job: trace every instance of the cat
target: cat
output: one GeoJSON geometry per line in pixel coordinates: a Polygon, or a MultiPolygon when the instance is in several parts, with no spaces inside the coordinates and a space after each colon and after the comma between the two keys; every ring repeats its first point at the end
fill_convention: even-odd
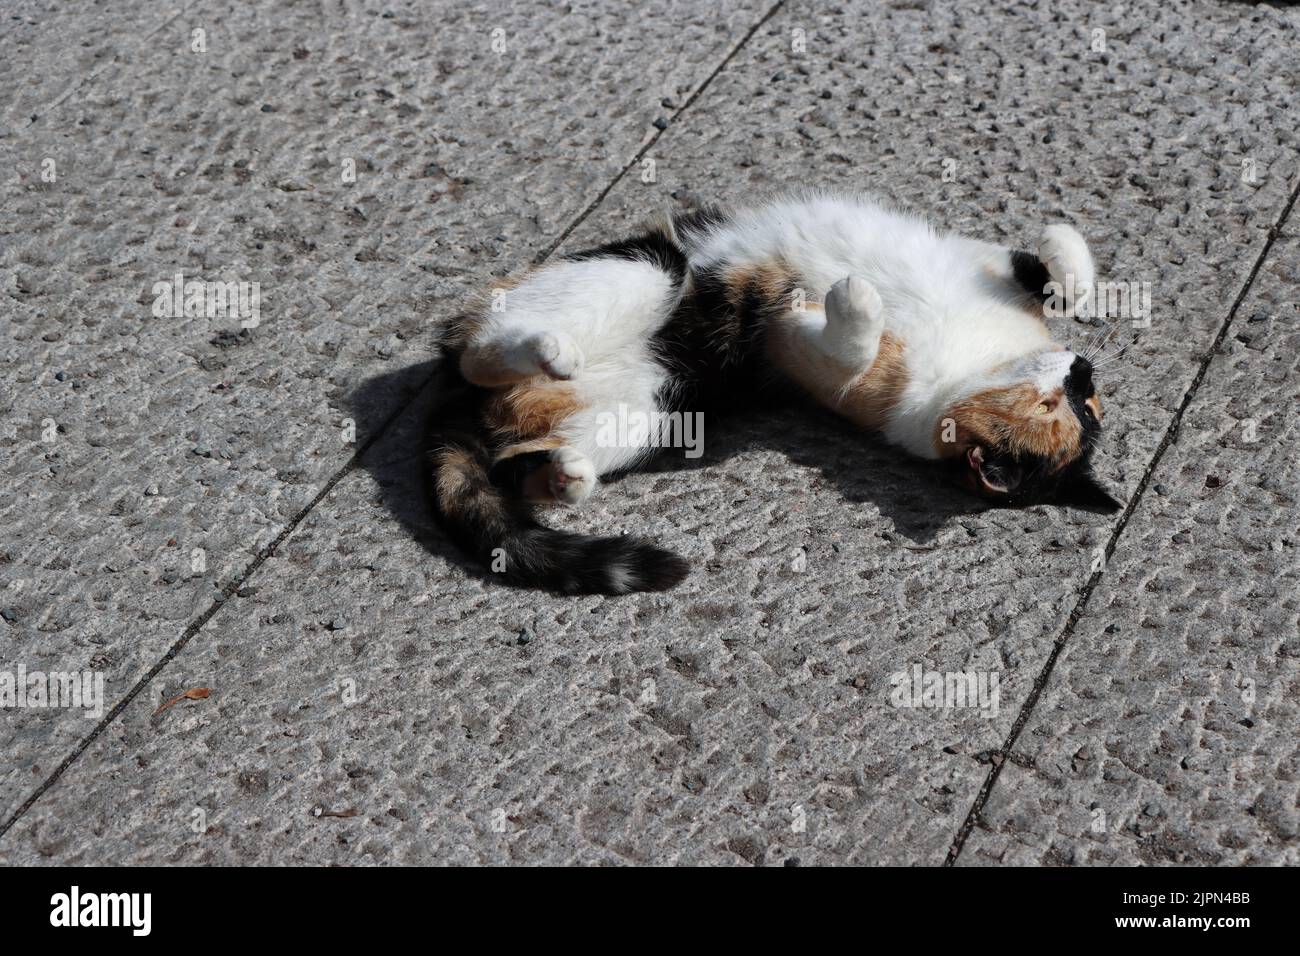
{"type": "Polygon", "coordinates": [[[1093,260],[1084,238],[1068,224],[1047,225],[1033,254],[934,230],[924,219],[867,196],[808,193],[732,214],[711,208],[664,218],[639,235],[562,258],[508,281],[445,329],[440,341],[441,397],[431,430],[429,459],[432,505],[439,524],[464,551],[511,582],[566,593],[621,593],[672,588],[688,573],[681,556],[631,537],[589,537],[544,527],[534,517],[538,505],[578,505],[595,493],[601,476],[633,469],[651,458],[662,437],[655,426],[609,441],[611,415],[693,413],[730,401],[748,402],[784,390],[800,392],[917,457],[942,463],[973,491],[1004,505],[1056,502],[1111,512],[1120,506],[1095,480],[1088,465],[1103,419],[1090,358],[1054,344],[1044,320],[1045,302],[1065,299],[1064,314],[1083,314],[1096,281],[1093,260]]]}

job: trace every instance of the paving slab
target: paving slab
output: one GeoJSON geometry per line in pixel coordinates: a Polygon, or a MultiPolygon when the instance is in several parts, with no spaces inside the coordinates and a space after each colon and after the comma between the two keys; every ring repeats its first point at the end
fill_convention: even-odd
{"type": "MultiPolygon", "coordinates": [[[[605,491],[590,511],[556,519],[574,526],[650,535],[690,556],[698,570],[677,593],[573,600],[506,590],[465,568],[431,528],[419,500],[417,448],[425,407],[416,406],[308,516],[294,534],[0,842],[6,862],[940,862],[1111,529],[1108,520],[1047,509],[993,513],[946,494],[928,473],[814,413],[788,412],[769,420],[709,423],[705,467],[632,476],[605,491]],[[913,666],[1000,676],[997,714],[891,707],[891,676],[913,666]],[[190,687],[209,687],[212,696],[153,711],[190,687]]],[[[1069,216],[1091,236],[1106,273],[1153,284],[1157,311],[1103,389],[1110,425],[1100,469],[1122,491],[1134,488],[1286,200],[1296,155],[1295,76],[1285,51],[1295,13],[1212,4],[1140,5],[1123,16],[1089,6],[932,7],[911,3],[821,10],[798,4],[782,8],[646,154],[655,163],[622,182],[570,240],[595,241],[664,204],[751,198],[757,191],[808,184],[878,188],[979,237],[1026,244],[1046,220],[1069,216]],[[1093,28],[1105,31],[1107,53],[1092,50],[1093,28]]],[[[363,423],[373,395],[404,395],[426,375],[411,353],[380,375],[351,351],[333,365],[363,423]]],[[[405,250],[430,241],[401,219],[384,242],[405,250]]],[[[343,273],[336,281],[349,304],[380,280],[343,273]]],[[[287,341],[323,341],[319,323],[304,319],[287,341]]],[[[465,240],[520,223],[505,214],[465,240]]],[[[307,203],[310,189],[280,201],[307,203]]]]}
{"type": "Polygon", "coordinates": [[[1062,655],[960,858],[961,863],[1291,865],[1300,863],[1300,753],[1297,748],[1300,701],[1300,460],[1300,242],[1293,224],[1289,235],[1277,244],[1231,327],[1152,482],[1062,655]]]}
{"type": "MultiPolygon", "coordinates": [[[[185,4],[62,2],[58,0],[8,0],[1,14],[5,21],[0,27],[0,88],[5,91],[0,103],[0,145],[13,140],[26,141],[25,131],[39,116],[91,82],[110,82],[137,56],[151,56],[155,52],[145,41],[184,9],[185,4]]],[[[18,174],[16,166],[6,164],[3,176],[6,181],[18,174]]]]}
{"type": "MultiPolygon", "coordinates": [[[[115,5],[112,29],[98,32],[99,10],[29,3],[1,26],[6,68],[82,79],[76,88],[19,84],[8,111],[25,117],[0,140],[6,160],[0,237],[1,411],[4,624],[0,657],[8,669],[97,671],[117,701],[316,496],[384,422],[413,397],[411,379],[396,391],[366,390],[362,406],[344,403],[363,383],[427,359],[430,327],[458,312],[470,290],[546,250],[658,131],[653,121],[685,102],[764,13],[742,0],[703,11],[682,2],[652,2],[632,21],[616,6],[585,3],[551,6],[444,3],[341,4],[225,3],[170,9],[147,3],[115,5]],[[159,283],[184,278],[258,284],[260,313],[157,314],[159,283]],[[111,64],[96,73],[86,56],[111,64]]],[[[5,711],[0,717],[0,816],[7,816],[94,725],[67,711],[5,711]]]]}

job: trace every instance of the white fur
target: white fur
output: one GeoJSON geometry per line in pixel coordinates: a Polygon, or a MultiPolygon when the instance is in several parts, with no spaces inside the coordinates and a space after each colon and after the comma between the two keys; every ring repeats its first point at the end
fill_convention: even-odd
{"type": "MultiPolygon", "coordinates": [[[[547,374],[553,378],[570,380],[583,409],[565,422],[559,434],[587,462],[580,480],[556,498],[570,504],[587,498],[596,487],[596,477],[632,465],[654,450],[648,441],[634,447],[602,446],[597,440],[602,414],[616,414],[620,403],[647,414],[657,410],[656,396],[668,378],[668,372],[651,358],[650,339],[674,310],[681,296],[670,276],[649,263],[619,259],[596,259],[552,264],[538,271],[502,296],[503,310],[489,313],[474,334],[470,345],[495,343],[510,367],[524,374],[547,374]]],[[[569,457],[565,468],[577,468],[569,457]]]]}
{"type": "MultiPolygon", "coordinates": [[[[924,220],[868,198],[816,194],[782,201],[742,213],[706,237],[692,253],[692,264],[757,264],[778,258],[807,279],[809,297],[823,296],[839,281],[850,276],[875,290],[884,318],[878,320],[873,309],[864,310],[864,339],[879,338],[876,322],[906,342],[909,381],[884,434],[915,455],[934,459],[933,434],[944,410],[960,398],[987,386],[1003,376],[1014,381],[1039,352],[1057,351],[1042,320],[1024,310],[1019,293],[1009,284],[1010,254],[1006,248],[935,230],[924,220]]],[[[1067,226],[1048,229],[1057,268],[1072,268],[1092,282],[1091,259],[1079,233],[1067,226]]],[[[834,309],[829,299],[826,322],[829,330],[834,309]]]]}

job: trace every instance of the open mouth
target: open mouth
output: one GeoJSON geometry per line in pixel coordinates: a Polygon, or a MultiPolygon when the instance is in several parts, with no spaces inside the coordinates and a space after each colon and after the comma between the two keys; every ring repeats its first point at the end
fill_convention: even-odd
{"type": "Polygon", "coordinates": [[[966,457],[970,472],[978,489],[989,495],[1000,497],[1009,496],[1020,485],[1023,475],[1023,469],[1011,456],[994,453],[988,453],[982,446],[976,445],[967,450],[966,457]]]}

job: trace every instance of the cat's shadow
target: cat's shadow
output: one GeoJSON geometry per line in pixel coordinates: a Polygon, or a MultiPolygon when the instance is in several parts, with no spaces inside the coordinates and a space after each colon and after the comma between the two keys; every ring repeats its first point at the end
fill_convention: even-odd
{"type": "MultiPolygon", "coordinates": [[[[923,546],[956,517],[984,512],[990,505],[953,485],[934,464],[916,460],[809,403],[773,407],[755,411],[722,413],[705,416],[701,457],[687,459],[681,449],[667,449],[639,472],[666,474],[720,465],[737,456],[760,450],[776,451],[798,465],[818,472],[849,506],[874,506],[899,536],[923,546]]],[[[358,446],[366,449],[359,462],[380,488],[383,506],[427,551],[473,571],[477,570],[436,527],[428,499],[428,477],[424,443],[431,417],[437,413],[437,364],[431,360],[367,379],[345,398],[356,425],[358,446]]],[[[627,474],[601,479],[606,493],[615,494],[627,474]]]]}

